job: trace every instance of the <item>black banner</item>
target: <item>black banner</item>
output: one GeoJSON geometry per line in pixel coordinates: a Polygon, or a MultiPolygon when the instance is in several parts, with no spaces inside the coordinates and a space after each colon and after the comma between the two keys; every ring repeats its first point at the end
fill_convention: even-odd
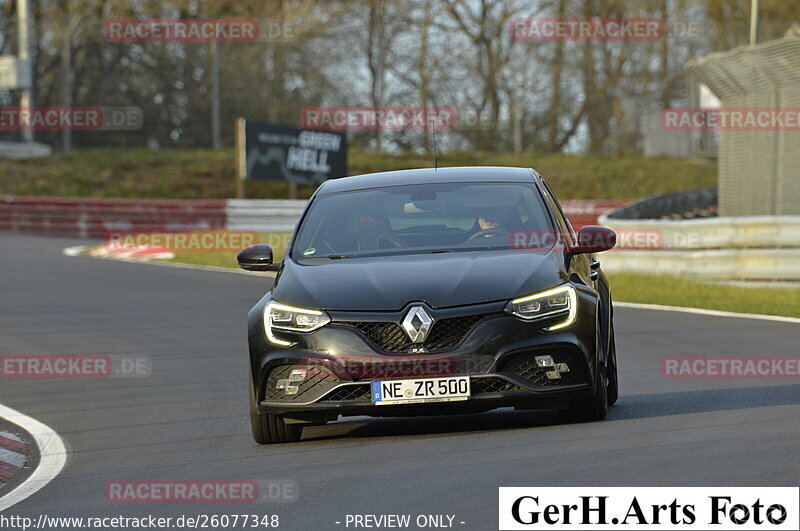
{"type": "Polygon", "coordinates": [[[347,176],[347,146],[345,133],[302,129],[293,127],[263,123],[246,122],[245,127],[246,175],[247,179],[263,180],[281,180],[300,185],[317,185],[328,179],[347,176]]]}

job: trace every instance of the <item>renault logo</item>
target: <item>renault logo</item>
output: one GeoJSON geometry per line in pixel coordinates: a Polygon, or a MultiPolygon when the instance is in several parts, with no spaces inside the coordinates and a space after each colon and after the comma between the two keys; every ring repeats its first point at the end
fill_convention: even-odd
{"type": "Polygon", "coordinates": [[[405,331],[413,343],[423,343],[427,337],[433,324],[434,320],[426,311],[422,306],[413,306],[408,312],[402,322],[402,327],[405,331]]]}

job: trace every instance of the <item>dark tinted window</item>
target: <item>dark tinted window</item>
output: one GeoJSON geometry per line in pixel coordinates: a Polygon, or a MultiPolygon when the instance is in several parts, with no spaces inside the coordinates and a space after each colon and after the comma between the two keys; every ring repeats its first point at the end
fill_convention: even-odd
{"type": "Polygon", "coordinates": [[[564,214],[557,199],[545,181],[542,181],[543,187],[543,191],[547,200],[551,207],[561,230],[565,237],[568,243],[572,244],[575,240],[574,232],[570,223],[564,214]]]}
{"type": "Polygon", "coordinates": [[[325,195],[316,198],[298,233],[291,255],[296,259],[320,259],[333,255],[358,256],[439,251],[461,251],[511,248],[516,230],[553,230],[552,223],[545,209],[541,195],[533,183],[451,183],[389,187],[325,195]]]}

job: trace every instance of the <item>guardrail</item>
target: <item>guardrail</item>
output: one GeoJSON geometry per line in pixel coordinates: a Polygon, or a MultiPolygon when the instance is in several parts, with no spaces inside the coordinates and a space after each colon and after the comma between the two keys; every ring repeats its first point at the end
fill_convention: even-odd
{"type": "Polygon", "coordinates": [[[212,229],[225,228],[225,200],[147,200],[125,199],[71,198],[0,196],[0,231],[99,238],[111,231],[139,231],[144,232],[212,229]]]}
{"type": "Polygon", "coordinates": [[[227,222],[227,228],[233,230],[252,230],[260,232],[291,232],[302,213],[307,201],[303,200],[276,200],[232,199],[227,201],[225,211],[227,222]]]}
{"type": "MultiPolygon", "coordinates": [[[[619,248],[604,254],[601,260],[608,271],[629,271],[692,275],[707,278],[727,279],[800,280],[800,216],[766,216],[735,218],[700,218],[680,221],[668,220],[620,219],[608,210],[629,203],[621,200],[565,200],[562,206],[576,229],[587,224],[607,225],[619,233],[619,248]]],[[[0,196],[0,231],[100,238],[113,231],[157,232],[219,229],[250,230],[261,232],[291,232],[307,201],[300,200],[155,200],[0,196]]]]}
{"type": "MultiPolygon", "coordinates": [[[[203,230],[225,228],[232,230],[252,230],[260,232],[291,232],[306,204],[306,200],[260,200],[256,199],[202,200],[158,200],[0,196],[0,231],[100,238],[113,231],[131,231],[142,232],[203,230]]],[[[561,204],[576,229],[584,225],[597,223],[597,217],[610,209],[628,203],[620,200],[568,200],[561,204]]]]}
{"type": "Polygon", "coordinates": [[[601,254],[599,258],[605,271],[655,274],[684,275],[712,280],[767,280],[772,281],[783,280],[800,281],[800,249],[717,249],[694,251],[613,251],[601,254]]]}
{"type": "Polygon", "coordinates": [[[618,233],[618,247],[600,257],[605,271],[642,272],[661,274],[686,275],[702,278],[724,280],[800,280],[800,216],[768,216],[700,218],[677,221],[669,220],[619,219],[619,211],[601,215],[599,222],[618,233]]]}
{"type": "Polygon", "coordinates": [[[638,248],[644,250],[689,250],[731,248],[800,248],[800,216],[717,217],[713,218],[703,218],[679,221],[663,220],[617,219],[607,215],[602,215],[599,220],[600,224],[607,226],[618,233],[619,248],[638,248]]]}

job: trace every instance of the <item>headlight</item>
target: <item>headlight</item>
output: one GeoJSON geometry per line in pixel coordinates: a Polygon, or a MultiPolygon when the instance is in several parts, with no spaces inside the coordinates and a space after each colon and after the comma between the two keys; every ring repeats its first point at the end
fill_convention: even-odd
{"type": "Polygon", "coordinates": [[[568,327],[574,323],[577,315],[577,294],[575,288],[570,285],[564,285],[546,291],[515,299],[507,304],[505,310],[514,315],[525,320],[534,320],[556,315],[564,315],[565,319],[547,328],[548,332],[568,327]]]}
{"type": "Polygon", "coordinates": [[[283,346],[292,346],[291,342],[279,339],[274,336],[274,331],[309,332],[320,328],[330,322],[328,315],[321,311],[294,307],[279,303],[271,300],[265,305],[264,316],[265,329],[268,340],[275,344],[283,346]]]}

